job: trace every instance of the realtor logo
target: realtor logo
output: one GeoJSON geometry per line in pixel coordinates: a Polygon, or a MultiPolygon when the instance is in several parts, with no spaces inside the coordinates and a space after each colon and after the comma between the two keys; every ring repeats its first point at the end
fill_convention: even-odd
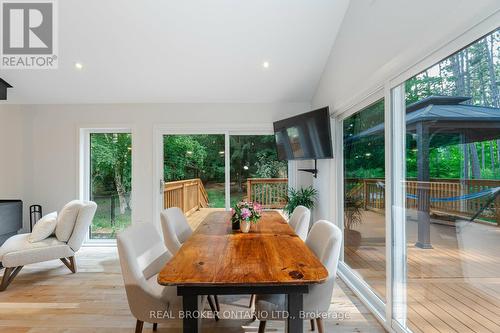
{"type": "Polygon", "coordinates": [[[1,0],[1,16],[2,20],[1,29],[1,60],[0,67],[3,69],[48,69],[57,68],[57,62],[56,15],[55,0],[33,0],[29,1],[1,0]]]}

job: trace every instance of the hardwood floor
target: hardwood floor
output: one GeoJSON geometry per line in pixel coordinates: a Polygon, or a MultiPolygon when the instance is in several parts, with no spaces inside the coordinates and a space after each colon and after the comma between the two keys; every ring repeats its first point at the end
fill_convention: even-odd
{"type": "MultiPolygon", "coordinates": [[[[17,333],[33,333],[44,332],[59,333],[102,332],[111,333],[134,332],[135,320],[130,313],[123,285],[116,248],[112,247],[84,247],[77,254],[78,273],[72,274],[60,260],[25,266],[16,279],[5,292],[0,293],[0,332],[17,333]]],[[[385,332],[376,320],[345,285],[340,280],[334,291],[331,310],[339,316],[344,314],[345,320],[335,319],[325,320],[326,332],[385,332]]],[[[215,320],[203,320],[203,332],[222,332],[226,333],[257,332],[258,324],[247,319],[215,320]]],[[[227,310],[248,311],[249,296],[220,297],[222,311],[227,310]]],[[[267,332],[283,332],[284,323],[269,321],[267,332]]],[[[177,327],[170,328],[159,324],[158,333],[181,333],[181,327],[176,323],[177,327]]],[[[152,332],[152,325],[145,323],[143,332],[152,332]]],[[[305,332],[309,331],[309,322],[304,321],[305,332]]]]}
{"type": "MultiPolygon", "coordinates": [[[[414,332],[430,333],[435,332],[500,332],[500,256],[500,227],[468,222],[457,222],[455,226],[445,225],[435,223],[431,224],[431,237],[432,249],[421,249],[414,246],[417,236],[417,223],[410,215],[407,224],[407,273],[408,326],[414,332]]],[[[384,235],[384,220],[382,215],[374,212],[363,212],[363,223],[358,229],[364,237],[358,250],[346,248],[346,262],[363,276],[379,295],[385,295],[385,267],[386,261],[384,235]]]]}

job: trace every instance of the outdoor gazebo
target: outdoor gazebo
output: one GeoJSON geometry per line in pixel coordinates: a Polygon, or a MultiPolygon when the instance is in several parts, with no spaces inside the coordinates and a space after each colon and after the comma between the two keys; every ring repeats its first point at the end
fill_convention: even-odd
{"type": "MultiPolygon", "coordinates": [[[[430,237],[430,180],[429,155],[431,147],[441,147],[456,144],[464,144],[496,139],[500,138],[500,109],[497,108],[460,104],[472,99],[469,97],[431,96],[408,106],[406,110],[406,126],[407,134],[412,135],[416,142],[417,154],[417,193],[416,198],[417,202],[418,236],[416,246],[422,248],[432,248],[430,237]]],[[[371,136],[384,136],[384,124],[380,124],[348,139],[351,144],[358,139],[371,136]]]]}

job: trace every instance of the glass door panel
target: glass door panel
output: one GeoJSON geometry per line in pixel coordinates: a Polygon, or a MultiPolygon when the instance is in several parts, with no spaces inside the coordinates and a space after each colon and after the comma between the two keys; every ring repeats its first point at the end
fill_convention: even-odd
{"type": "Polygon", "coordinates": [[[264,208],[275,209],[279,209],[283,208],[288,187],[287,170],[288,166],[286,161],[278,161],[274,135],[230,135],[230,184],[231,206],[233,206],[238,202],[244,200],[259,202],[264,208]]]}
{"type": "Polygon", "coordinates": [[[95,201],[98,207],[90,229],[89,239],[112,239],[116,238],[116,233],[122,230],[126,227],[131,224],[131,170],[132,153],[131,148],[131,133],[90,133],[90,200],[95,201]]]}
{"type": "Polygon", "coordinates": [[[381,299],[385,301],[386,293],[385,211],[385,147],[384,124],[384,100],[380,100],[343,120],[344,200],[344,261],[360,278],[364,280],[381,299]]]}

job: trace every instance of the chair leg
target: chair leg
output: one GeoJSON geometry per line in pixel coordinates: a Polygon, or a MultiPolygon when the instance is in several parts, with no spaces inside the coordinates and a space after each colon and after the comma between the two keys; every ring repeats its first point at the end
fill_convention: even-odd
{"type": "Polygon", "coordinates": [[[153,323],[153,331],[157,331],[158,325],[158,323],[153,323]]]}
{"type": "Polygon", "coordinates": [[[219,319],[214,303],[214,302],[211,295],[208,295],[207,298],[208,302],[212,312],[214,313],[214,317],[217,322],[219,319]]]}
{"type": "Polygon", "coordinates": [[[212,296],[214,297],[216,309],[219,313],[220,311],[220,306],[219,302],[218,297],[217,295],[212,296]]]}
{"type": "Polygon", "coordinates": [[[64,258],[60,258],[61,261],[70,269],[72,273],[76,273],[77,270],[76,261],[74,257],[75,256],[70,256],[72,257],[64,258]]]}
{"type": "Polygon", "coordinates": [[[143,329],[144,322],[140,320],[137,320],[136,325],[135,333],[142,333],[142,329],[143,329]]]}
{"type": "Polygon", "coordinates": [[[5,268],[5,269],[1,285],[0,286],[0,292],[6,290],[9,285],[14,279],[23,267],[24,266],[20,266],[16,267],[9,267],[5,268]]]}
{"type": "Polygon", "coordinates": [[[324,328],[322,318],[317,318],[316,321],[318,329],[318,332],[320,333],[324,333],[324,328]]]}
{"type": "Polygon", "coordinates": [[[265,333],[266,323],[268,322],[264,321],[261,321],[259,325],[258,333],[265,333]]]}
{"type": "Polygon", "coordinates": [[[255,306],[255,302],[256,296],[255,294],[252,294],[250,299],[249,308],[253,308],[255,306]]]}
{"type": "Polygon", "coordinates": [[[310,320],[311,331],[315,331],[315,320],[313,319],[310,320]]]}

